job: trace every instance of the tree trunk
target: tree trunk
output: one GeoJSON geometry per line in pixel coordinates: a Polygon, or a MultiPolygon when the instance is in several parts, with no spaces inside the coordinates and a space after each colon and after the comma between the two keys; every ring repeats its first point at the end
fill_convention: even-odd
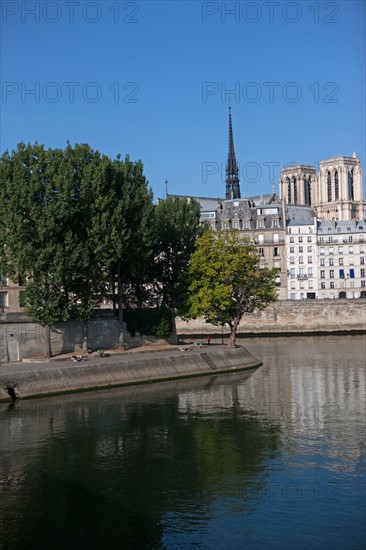
{"type": "Polygon", "coordinates": [[[231,349],[235,348],[236,344],[236,335],[238,327],[240,320],[239,318],[235,318],[233,322],[229,324],[230,330],[230,336],[228,342],[227,347],[231,349]]]}
{"type": "Polygon", "coordinates": [[[112,299],[113,307],[114,314],[116,314],[117,310],[117,304],[115,288],[115,282],[114,275],[111,282],[112,295],[112,299]]]}
{"type": "Polygon", "coordinates": [[[88,349],[88,320],[84,320],[83,323],[83,334],[82,349],[83,351],[87,351],[88,349]]]}
{"type": "Polygon", "coordinates": [[[51,344],[51,337],[50,339],[51,333],[51,326],[49,325],[45,325],[44,330],[44,357],[46,358],[50,358],[52,357],[51,344]]]}
{"type": "Polygon", "coordinates": [[[125,350],[125,338],[124,330],[123,307],[123,290],[122,277],[121,262],[118,265],[118,309],[119,331],[119,347],[125,350]]]}

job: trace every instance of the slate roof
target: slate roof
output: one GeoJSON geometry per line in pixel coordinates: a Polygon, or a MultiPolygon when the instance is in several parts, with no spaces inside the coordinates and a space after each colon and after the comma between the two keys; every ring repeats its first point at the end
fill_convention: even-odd
{"type": "Polygon", "coordinates": [[[318,220],[318,232],[325,235],[331,233],[343,234],[353,232],[366,232],[366,219],[362,220],[350,220],[334,221],[318,220]]]}
{"type": "Polygon", "coordinates": [[[296,226],[309,225],[313,225],[314,221],[315,213],[311,207],[301,206],[286,205],[287,219],[287,226],[296,226]]]}
{"type": "Polygon", "coordinates": [[[177,198],[190,199],[195,201],[199,203],[202,212],[203,211],[216,211],[218,207],[220,199],[218,198],[205,197],[182,195],[172,195],[168,194],[168,197],[173,198],[177,198]]]}

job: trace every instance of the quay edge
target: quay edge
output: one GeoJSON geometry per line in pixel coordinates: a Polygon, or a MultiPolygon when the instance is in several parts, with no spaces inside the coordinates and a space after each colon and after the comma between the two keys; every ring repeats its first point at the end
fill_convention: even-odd
{"type": "Polygon", "coordinates": [[[239,371],[253,369],[262,366],[262,362],[257,359],[244,347],[213,349],[195,347],[182,352],[175,350],[171,354],[162,356],[160,353],[136,355],[132,357],[120,356],[112,358],[94,360],[78,363],[67,361],[62,366],[54,365],[39,365],[39,369],[35,368],[29,369],[25,363],[14,364],[14,370],[8,367],[5,373],[0,372],[0,402],[10,402],[11,387],[15,392],[17,398],[25,399],[36,398],[69,393],[85,392],[116,387],[129,386],[189,378],[235,373],[239,371]]]}

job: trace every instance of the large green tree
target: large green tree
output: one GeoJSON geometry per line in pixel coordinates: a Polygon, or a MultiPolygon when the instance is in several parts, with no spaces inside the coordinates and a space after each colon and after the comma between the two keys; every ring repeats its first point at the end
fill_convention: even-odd
{"type": "Polygon", "coordinates": [[[188,291],[188,271],[190,258],[194,250],[198,235],[202,232],[200,226],[200,208],[197,202],[179,198],[168,197],[166,201],[160,201],[154,210],[154,244],[151,276],[154,286],[154,295],[158,306],[167,307],[180,311],[184,309],[188,291]]]}
{"type": "Polygon", "coordinates": [[[91,211],[93,239],[100,269],[103,273],[107,284],[107,291],[112,297],[114,309],[118,308],[120,331],[119,345],[124,348],[123,307],[126,303],[125,296],[125,289],[133,285],[138,287],[152,248],[151,239],[151,217],[153,208],[152,193],[145,178],[141,161],[132,162],[128,156],[122,161],[119,155],[115,160],[103,160],[89,182],[95,198],[91,211]]]}
{"type": "Polygon", "coordinates": [[[26,311],[34,320],[45,326],[45,356],[51,356],[50,329],[52,324],[70,319],[88,319],[100,296],[102,281],[102,276],[96,260],[94,243],[90,233],[90,211],[93,198],[90,193],[89,182],[92,173],[101,161],[100,155],[85,145],[68,146],[64,149],[45,149],[43,145],[19,143],[17,150],[11,153],[5,152],[0,159],[0,252],[3,271],[15,281],[20,274],[28,280],[25,293],[26,311]]]}
{"type": "Polygon", "coordinates": [[[275,288],[275,278],[278,270],[260,266],[257,248],[247,240],[242,239],[239,233],[235,231],[219,231],[215,232],[209,229],[197,240],[197,247],[191,258],[189,273],[191,278],[189,302],[190,308],[187,317],[203,316],[208,323],[223,326],[228,323],[230,330],[230,336],[227,347],[235,347],[237,329],[244,314],[253,312],[256,308],[263,309],[278,298],[275,288]]]}

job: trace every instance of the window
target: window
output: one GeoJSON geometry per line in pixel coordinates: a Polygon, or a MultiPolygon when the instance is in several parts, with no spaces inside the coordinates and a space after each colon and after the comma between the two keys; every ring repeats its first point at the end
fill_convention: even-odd
{"type": "Polygon", "coordinates": [[[312,246],[308,246],[307,249],[308,252],[312,252],[312,246]]]}
{"type": "Polygon", "coordinates": [[[264,228],[264,221],[263,219],[259,219],[258,221],[257,219],[257,228],[264,228]]]}
{"type": "Polygon", "coordinates": [[[300,276],[304,275],[304,268],[299,268],[299,275],[302,275],[300,276]]]}
{"type": "Polygon", "coordinates": [[[292,246],[291,245],[289,251],[290,249],[290,253],[294,253],[294,247],[292,246]]]}
{"type": "Polygon", "coordinates": [[[279,247],[274,247],[274,256],[279,256],[279,247]]]}
{"type": "Polygon", "coordinates": [[[291,293],[290,295],[290,299],[293,300],[297,299],[296,298],[296,294],[295,293],[291,293]]]}
{"type": "Polygon", "coordinates": [[[343,246],[339,246],[338,248],[338,252],[340,255],[343,254],[343,246]]]}
{"type": "Polygon", "coordinates": [[[308,256],[308,258],[307,259],[309,264],[312,263],[313,263],[313,257],[312,256],[308,256]]]}
{"type": "Polygon", "coordinates": [[[365,270],[366,269],[362,268],[360,270],[360,277],[364,278],[365,276],[365,270]]]}
{"type": "Polygon", "coordinates": [[[330,236],[328,238],[328,243],[332,243],[333,242],[333,238],[334,237],[330,236]]]}
{"type": "Polygon", "coordinates": [[[300,289],[304,289],[304,281],[302,280],[300,280],[300,289]]]}
{"type": "Polygon", "coordinates": [[[339,258],[339,264],[340,266],[343,265],[341,266],[345,265],[343,263],[343,258],[339,258]]]}
{"type": "Polygon", "coordinates": [[[279,220],[277,219],[273,219],[273,224],[272,224],[274,228],[280,227],[279,226],[279,220]]]}
{"type": "Polygon", "coordinates": [[[338,172],[336,169],[334,177],[334,181],[335,187],[334,186],[335,192],[335,200],[338,200],[339,198],[339,183],[338,172]]]}
{"type": "Polygon", "coordinates": [[[349,246],[349,254],[353,254],[353,246],[349,246]]]}
{"type": "Polygon", "coordinates": [[[3,308],[8,307],[8,292],[1,291],[0,294],[0,308],[3,308]]]}
{"type": "Polygon", "coordinates": [[[355,200],[354,195],[354,190],[353,185],[354,187],[353,174],[353,167],[352,169],[349,173],[348,171],[348,199],[352,201],[355,200]]]}
{"type": "Polygon", "coordinates": [[[308,267],[308,277],[312,277],[313,275],[313,269],[312,267],[308,267]]]}
{"type": "Polygon", "coordinates": [[[348,242],[353,242],[353,237],[351,236],[348,237],[348,242]]]}
{"type": "Polygon", "coordinates": [[[334,270],[332,270],[334,269],[330,270],[329,275],[330,278],[334,278],[334,270]]]}
{"type": "Polygon", "coordinates": [[[291,289],[295,289],[296,288],[296,284],[294,280],[291,281],[291,286],[290,287],[291,289]]]}
{"type": "Polygon", "coordinates": [[[325,289],[326,288],[325,283],[326,282],[321,282],[321,289],[325,289]]]}
{"type": "Polygon", "coordinates": [[[324,247],[320,247],[320,255],[324,255],[324,247]]]}
{"type": "Polygon", "coordinates": [[[349,265],[354,265],[354,258],[353,257],[349,257],[349,265]]]}
{"type": "Polygon", "coordinates": [[[259,250],[259,255],[260,257],[264,257],[264,248],[260,247],[259,250]]]}
{"type": "Polygon", "coordinates": [[[311,242],[310,243],[312,242],[312,237],[310,236],[307,237],[307,242],[311,242]]]}
{"type": "Polygon", "coordinates": [[[324,258],[321,258],[320,261],[320,266],[324,266],[325,265],[325,261],[324,258]]]}
{"type": "Polygon", "coordinates": [[[259,234],[258,237],[258,241],[259,243],[263,243],[264,241],[264,236],[263,234],[259,234]]]}
{"type": "Polygon", "coordinates": [[[322,244],[324,243],[324,237],[320,237],[319,239],[319,243],[322,244]]]}
{"type": "Polygon", "coordinates": [[[333,255],[334,253],[334,247],[329,247],[329,255],[333,255]]]}
{"type": "Polygon", "coordinates": [[[299,256],[299,264],[303,264],[304,263],[303,258],[303,256],[299,256]]]}
{"type": "Polygon", "coordinates": [[[365,257],[360,257],[360,264],[363,265],[365,264],[365,257]]]}
{"type": "Polygon", "coordinates": [[[334,259],[333,258],[329,258],[329,266],[333,266],[334,264],[334,259]]]}
{"type": "Polygon", "coordinates": [[[344,279],[344,269],[340,269],[339,272],[339,277],[342,279],[344,279]]]}
{"type": "Polygon", "coordinates": [[[335,288],[335,284],[334,281],[331,281],[330,284],[330,288],[333,289],[335,288]]]}
{"type": "Polygon", "coordinates": [[[294,237],[290,237],[290,243],[294,243],[294,237]]]}
{"type": "Polygon", "coordinates": [[[350,269],[349,272],[350,278],[354,278],[355,276],[354,269],[350,269]]]}
{"type": "Polygon", "coordinates": [[[301,253],[303,252],[303,246],[299,246],[298,250],[300,254],[301,253]]]}
{"type": "Polygon", "coordinates": [[[365,288],[366,286],[366,281],[365,280],[361,280],[361,287],[365,288]]]}
{"type": "Polygon", "coordinates": [[[298,241],[300,243],[304,242],[303,241],[303,237],[301,236],[299,236],[298,241]]]}
{"type": "Polygon", "coordinates": [[[295,268],[290,268],[290,276],[293,277],[295,276],[295,268]]]}
{"type": "Polygon", "coordinates": [[[320,275],[321,279],[325,279],[325,270],[321,270],[320,273],[320,275]]]}
{"type": "Polygon", "coordinates": [[[250,229],[250,221],[248,220],[247,219],[244,223],[245,230],[246,229],[250,229]]]}
{"type": "Polygon", "coordinates": [[[290,264],[294,264],[295,263],[295,259],[292,255],[290,258],[290,264]]]}
{"type": "Polygon", "coordinates": [[[308,287],[309,289],[313,289],[313,282],[314,281],[310,280],[308,282],[308,287]]]}
{"type": "Polygon", "coordinates": [[[240,222],[236,221],[234,223],[233,221],[233,226],[235,229],[239,229],[239,223],[240,222]]]}
{"type": "Polygon", "coordinates": [[[331,180],[331,176],[330,171],[328,171],[327,176],[327,198],[328,202],[331,202],[332,200],[332,191],[331,180]]]}
{"type": "Polygon", "coordinates": [[[278,243],[279,241],[279,234],[273,234],[273,241],[274,243],[278,243]]]}

